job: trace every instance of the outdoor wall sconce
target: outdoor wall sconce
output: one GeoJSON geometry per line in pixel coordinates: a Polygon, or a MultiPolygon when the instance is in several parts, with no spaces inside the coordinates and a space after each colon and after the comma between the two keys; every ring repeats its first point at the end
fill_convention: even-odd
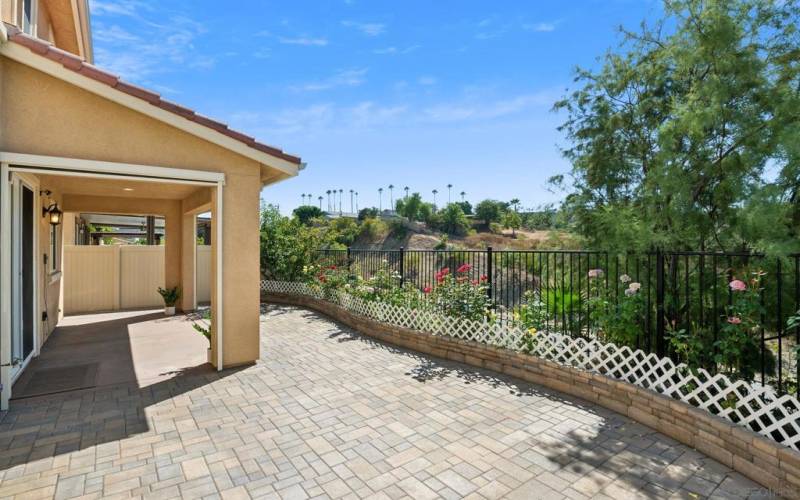
{"type": "MultiPolygon", "coordinates": [[[[49,223],[54,226],[60,225],[62,220],[63,211],[58,208],[57,202],[52,202],[46,207],[42,207],[42,217],[49,217],[49,223]]],[[[42,190],[39,194],[49,198],[52,193],[50,190],[42,190]]]]}
{"type": "Polygon", "coordinates": [[[43,209],[44,213],[49,214],[49,223],[54,226],[61,224],[63,212],[58,207],[57,203],[53,203],[48,207],[43,209]]]}

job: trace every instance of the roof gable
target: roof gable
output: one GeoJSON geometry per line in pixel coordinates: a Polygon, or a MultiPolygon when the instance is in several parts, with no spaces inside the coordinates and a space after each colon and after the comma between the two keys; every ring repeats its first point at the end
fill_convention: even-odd
{"type": "MultiPolygon", "coordinates": [[[[286,153],[278,148],[258,142],[252,137],[231,129],[225,124],[199,114],[190,109],[162,98],[159,94],[122,80],[117,76],[88,63],[72,53],[59,49],[48,42],[25,34],[14,26],[5,24],[10,42],[26,48],[35,55],[45,58],[76,74],[141,101],[144,106],[137,106],[137,110],[159,119],[159,111],[165,111],[182,119],[207,129],[204,139],[217,134],[242,144],[252,151],[251,158],[294,175],[302,166],[301,158],[286,153]],[[279,160],[270,162],[270,158],[279,160]]],[[[192,134],[192,127],[186,127],[185,130],[192,134]]],[[[241,150],[235,152],[243,154],[241,150]]],[[[27,61],[17,60],[23,63],[27,61]]]]}

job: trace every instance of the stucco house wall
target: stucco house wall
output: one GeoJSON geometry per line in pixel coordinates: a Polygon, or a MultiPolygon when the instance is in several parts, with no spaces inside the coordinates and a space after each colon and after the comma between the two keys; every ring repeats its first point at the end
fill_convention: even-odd
{"type": "MultiPolygon", "coordinates": [[[[0,115],[0,151],[220,172],[225,173],[223,262],[224,272],[224,366],[230,366],[250,362],[258,358],[259,276],[259,200],[263,173],[261,164],[150,117],[16,62],[0,57],[0,105],[4,111],[0,115]]],[[[137,198],[112,198],[104,200],[83,196],[66,195],[62,201],[64,211],[152,214],[165,215],[167,227],[166,282],[168,286],[180,285],[183,269],[182,231],[184,214],[180,202],[166,203],[149,199],[146,192],[138,191],[137,198]]],[[[53,309],[60,299],[60,282],[48,284],[48,308],[53,309]]],[[[213,208],[216,201],[213,194],[210,201],[213,208]]],[[[50,315],[59,316],[56,308],[50,315]]],[[[40,245],[48,240],[40,237],[40,245]]]]}

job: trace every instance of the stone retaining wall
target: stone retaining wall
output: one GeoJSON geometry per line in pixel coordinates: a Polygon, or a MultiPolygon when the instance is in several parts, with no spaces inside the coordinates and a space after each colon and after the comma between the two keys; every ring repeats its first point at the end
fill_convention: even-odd
{"type": "Polygon", "coordinates": [[[505,374],[589,401],[624,415],[704,453],[779,494],[790,498],[800,498],[800,453],[742,427],[702,410],[643,388],[598,374],[584,371],[533,356],[475,342],[434,335],[378,322],[352,313],[330,302],[303,295],[271,293],[262,297],[267,302],[300,306],[316,310],[366,335],[397,346],[505,374]]]}

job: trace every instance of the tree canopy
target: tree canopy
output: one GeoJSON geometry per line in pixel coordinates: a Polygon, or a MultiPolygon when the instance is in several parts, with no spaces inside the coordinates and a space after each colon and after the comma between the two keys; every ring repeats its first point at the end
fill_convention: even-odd
{"type": "Polygon", "coordinates": [[[489,224],[493,222],[500,222],[507,208],[507,204],[496,200],[487,199],[478,203],[475,209],[475,216],[479,219],[483,220],[485,224],[489,224]]]}
{"type": "Polygon", "coordinates": [[[293,210],[293,215],[303,224],[309,224],[313,219],[325,216],[324,215],[324,212],[316,206],[310,205],[304,205],[298,207],[293,210]]]}
{"type": "Polygon", "coordinates": [[[554,106],[568,115],[561,128],[570,143],[563,153],[573,164],[568,178],[557,176],[553,181],[569,187],[565,208],[578,231],[595,247],[635,249],[653,248],[734,250],[739,249],[785,252],[800,250],[800,47],[797,22],[800,12],[797,3],[762,0],[665,0],[663,19],[634,31],[623,30],[620,50],[606,54],[598,71],[578,69],[576,77],[578,88],[554,106]]]}

